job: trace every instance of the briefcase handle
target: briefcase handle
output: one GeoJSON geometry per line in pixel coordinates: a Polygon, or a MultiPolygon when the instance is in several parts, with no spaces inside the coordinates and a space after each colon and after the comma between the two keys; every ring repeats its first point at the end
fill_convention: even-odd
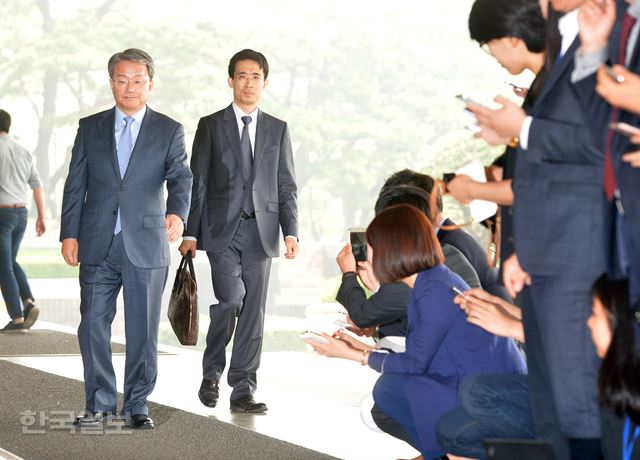
{"type": "MultiPolygon", "coordinates": [[[[183,256],[179,266],[178,269],[178,273],[181,273],[185,267],[185,265],[187,265],[188,269],[195,284],[197,285],[196,277],[192,259],[191,253],[192,252],[188,251],[185,256],[183,256]]],[[[178,283],[178,279],[177,278],[174,284],[178,283]]]]}

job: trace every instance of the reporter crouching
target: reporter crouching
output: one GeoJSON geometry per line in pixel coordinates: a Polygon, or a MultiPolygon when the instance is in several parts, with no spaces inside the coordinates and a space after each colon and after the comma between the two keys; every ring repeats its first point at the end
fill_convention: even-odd
{"type": "Polygon", "coordinates": [[[346,334],[339,333],[334,337],[325,334],[329,344],[308,343],[319,353],[327,356],[353,360],[369,366],[382,374],[374,388],[374,399],[380,409],[399,423],[408,435],[412,445],[428,460],[445,455],[436,439],[435,425],[442,414],[458,405],[458,386],[466,375],[478,373],[526,373],[526,366],[514,342],[487,332],[467,322],[466,316],[454,302],[453,286],[463,291],[469,288],[462,279],[444,266],[442,252],[432,227],[423,213],[409,205],[396,205],[378,214],[368,227],[366,234],[369,256],[375,275],[381,283],[401,281],[413,289],[407,310],[408,328],[405,352],[389,354],[376,351],[346,334]]]}

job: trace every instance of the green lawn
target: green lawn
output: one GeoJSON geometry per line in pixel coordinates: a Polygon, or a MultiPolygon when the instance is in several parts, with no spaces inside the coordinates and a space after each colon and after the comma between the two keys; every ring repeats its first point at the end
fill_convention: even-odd
{"type": "Polygon", "coordinates": [[[78,268],[71,267],[66,264],[61,256],[59,248],[21,248],[18,254],[18,262],[26,273],[28,277],[33,279],[40,278],[78,278],[78,268]]]}

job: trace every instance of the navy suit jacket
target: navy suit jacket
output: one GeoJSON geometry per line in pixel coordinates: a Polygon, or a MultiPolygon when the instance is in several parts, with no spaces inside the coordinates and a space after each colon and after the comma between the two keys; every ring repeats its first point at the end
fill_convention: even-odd
{"type": "Polygon", "coordinates": [[[441,415],[459,405],[458,387],[466,375],[481,373],[526,373],[526,365],[514,341],[508,338],[496,336],[468,322],[466,315],[453,301],[455,295],[452,285],[464,291],[469,288],[460,278],[441,264],[418,274],[407,309],[409,329],[407,335],[405,352],[386,355],[375,352],[369,356],[369,366],[380,372],[403,374],[405,378],[406,392],[414,422],[421,442],[422,451],[438,450],[435,426],[441,415]]]}
{"type": "Polygon", "coordinates": [[[223,251],[229,246],[236,231],[246,189],[251,187],[258,229],[265,254],[270,257],[277,257],[279,250],[279,227],[284,235],[298,236],[297,190],[292,152],[288,128],[285,122],[258,110],[252,179],[248,183],[243,174],[238,126],[232,104],[225,109],[201,118],[196,133],[193,146],[191,166],[194,176],[192,200],[185,236],[196,237],[198,249],[214,252],[223,251]]]}
{"type": "Polygon", "coordinates": [[[125,175],[121,180],[118,164],[114,132],[115,108],[81,119],[72,152],[69,174],[65,183],[62,210],[60,240],[75,238],[79,243],[78,255],[80,263],[99,264],[107,255],[113,238],[118,208],[120,208],[123,241],[128,257],[134,265],[144,268],[164,267],[170,264],[168,237],[164,228],[164,222],[166,214],[174,214],[186,220],[188,211],[192,181],[192,175],[188,166],[182,125],[168,117],[147,108],[125,175]],[[168,192],[165,206],[164,193],[165,181],[168,192]]]}
{"type": "MultiPolygon", "coordinates": [[[[640,229],[640,170],[622,161],[621,157],[626,152],[640,150],[640,146],[631,144],[629,137],[614,132],[611,145],[611,154],[616,178],[621,194],[622,203],[625,210],[625,217],[630,225],[630,229],[640,229]]],[[[611,118],[611,106],[595,92],[596,82],[596,76],[594,74],[575,83],[575,88],[582,102],[593,138],[597,148],[604,152],[609,133],[607,128],[611,118]]],[[[617,21],[612,31],[609,48],[610,64],[619,62],[619,40],[622,18],[628,6],[625,2],[618,2],[617,21]]],[[[629,60],[628,69],[635,73],[640,75],[640,38],[634,45],[631,56],[629,60]]],[[[631,113],[620,109],[616,120],[640,127],[640,114],[631,113]]],[[[628,235],[635,240],[635,246],[640,248],[640,232],[632,230],[628,235]]]]}
{"type": "Polygon", "coordinates": [[[534,104],[529,113],[533,118],[529,133],[527,150],[519,149],[514,182],[514,229],[515,247],[520,263],[524,270],[533,275],[553,275],[562,273],[591,276],[606,271],[603,222],[604,198],[602,191],[603,165],[603,151],[594,145],[581,103],[570,81],[574,61],[573,56],[579,44],[577,37],[564,57],[550,69],[534,104]]]}

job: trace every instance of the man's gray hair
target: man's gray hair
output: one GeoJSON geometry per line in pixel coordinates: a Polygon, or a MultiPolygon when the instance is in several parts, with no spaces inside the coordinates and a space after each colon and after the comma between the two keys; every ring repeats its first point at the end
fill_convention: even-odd
{"type": "Polygon", "coordinates": [[[115,76],[113,75],[115,66],[119,61],[130,61],[145,65],[146,65],[150,81],[153,80],[154,72],[154,63],[153,59],[149,54],[142,50],[134,48],[131,48],[121,52],[112,55],[108,62],[108,72],[111,79],[115,76]]]}

